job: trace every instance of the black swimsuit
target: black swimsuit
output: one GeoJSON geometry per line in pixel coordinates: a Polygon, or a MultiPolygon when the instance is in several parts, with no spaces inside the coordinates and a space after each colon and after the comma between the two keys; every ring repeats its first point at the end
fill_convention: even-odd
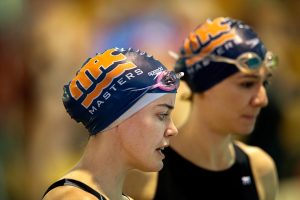
{"type": "MultiPolygon", "coordinates": [[[[106,200],[106,198],[96,191],[87,185],[77,180],[71,179],[62,179],[52,184],[47,190],[44,194],[43,197],[51,190],[57,187],[61,186],[65,186],[65,185],[77,187],[95,196],[100,200],[106,200]]],[[[130,198],[126,196],[128,199],[130,198]]]]}
{"type": "Polygon", "coordinates": [[[238,146],[234,145],[236,156],[236,162],[228,169],[220,171],[213,171],[202,168],[193,164],[181,156],[171,148],[167,148],[164,153],[166,156],[163,169],[159,173],[157,187],[154,200],[195,200],[202,199],[217,200],[221,199],[240,200],[259,200],[258,195],[250,164],[249,158],[246,153],[241,150],[238,146]]]}

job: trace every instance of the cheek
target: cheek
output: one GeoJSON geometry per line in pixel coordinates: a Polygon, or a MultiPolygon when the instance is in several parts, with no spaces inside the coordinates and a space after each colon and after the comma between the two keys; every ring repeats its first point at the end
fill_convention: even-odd
{"type": "Polygon", "coordinates": [[[232,129],[229,127],[235,126],[236,121],[240,112],[242,106],[238,99],[233,98],[229,95],[223,95],[221,96],[223,97],[219,96],[214,99],[211,99],[209,109],[208,107],[206,111],[208,120],[213,124],[213,126],[217,127],[221,129],[232,129]]]}
{"type": "Polygon", "coordinates": [[[233,90],[231,91],[226,93],[219,97],[217,101],[218,101],[218,108],[216,109],[219,109],[225,113],[231,116],[234,115],[238,115],[248,104],[249,106],[249,100],[248,96],[243,94],[240,90],[233,90]]]}
{"type": "Polygon", "coordinates": [[[136,137],[138,137],[138,142],[143,146],[148,147],[152,147],[157,144],[160,141],[161,137],[159,136],[163,135],[161,133],[161,124],[154,123],[153,121],[144,121],[144,122],[140,124],[139,129],[137,129],[134,131],[139,133],[136,133],[136,137]]]}
{"type": "Polygon", "coordinates": [[[127,162],[131,167],[137,169],[145,171],[158,171],[161,167],[162,164],[160,159],[156,150],[161,144],[162,136],[161,132],[159,128],[155,128],[153,122],[151,127],[148,123],[143,123],[138,126],[134,127],[128,127],[129,131],[125,134],[122,139],[123,143],[123,148],[127,162]]]}
{"type": "Polygon", "coordinates": [[[155,124],[148,122],[150,121],[144,118],[145,119],[139,120],[141,119],[137,120],[129,126],[125,127],[127,130],[125,134],[123,134],[123,139],[122,139],[126,144],[124,145],[130,146],[131,149],[133,149],[138,152],[142,152],[151,147],[155,142],[155,138],[157,138],[157,131],[153,125],[155,124]]]}

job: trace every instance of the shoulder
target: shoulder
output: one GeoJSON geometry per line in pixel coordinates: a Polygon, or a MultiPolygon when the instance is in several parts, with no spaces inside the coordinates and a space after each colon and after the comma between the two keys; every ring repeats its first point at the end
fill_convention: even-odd
{"type": "Polygon", "coordinates": [[[261,199],[275,199],[278,189],[278,182],[277,171],[275,163],[271,156],[262,149],[258,147],[254,146],[251,146],[241,142],[237,141],[234,143],[237,144],[248,156],[250,160],[251,167],[256,183],[259,194],[260,192],[261,199]]]}
{"type": "Polygon", "coordinates": [[[272,171],[276,170],[276,167],[273,158],[267,153],[262,149],[260,147],[252,146],[246,144],[238,141],[236,141],[235,144],[236,144],[249,156],[251,163],[251,167],[254,168],[263,175],[272,171]]]}
{"type": "Polygon", "coordinates": [[[143,172],[136,170],[132,170],[127,176],[124,185],[124,194],[128,195],[134,199],[138,199],[149,200],[154,198],[157,182],[158,172],[143,172]]]}
{"type": "Polygon", "coordinates": [[[68,199],[79,200],[83,199],[88,200],[96,200],[97,198],[91,194],[84,191],[78,188],[71,186],[62,186],[64,187],[59,187],[55,188],[47,193],[43,199],[44,200],[66,200],[68,199]]]}

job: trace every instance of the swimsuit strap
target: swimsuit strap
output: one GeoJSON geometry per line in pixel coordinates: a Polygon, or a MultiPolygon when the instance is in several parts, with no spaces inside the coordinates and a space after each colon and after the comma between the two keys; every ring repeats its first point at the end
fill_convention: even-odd
{"type": "Polygon", "coordinates": [[[47,190],[44,194],[43,197],[51,190],[57,187],[61,186],[65,186],[65,185],[77,187],[95,196],[100,200],[106,200],[106,198],[104,197],[99,193],[87,185],[77,180],[71,179],[62,179],[52,184],[47,190]]]}
{"type": "MultiPolygon", "coordinates": [[[[252,200],[254,199],[258,199],[258,195],[256,187],[256,185],[252,170],[249,157],[248,156],[238,145],[234,144],[234,148],[236,153],[236,159],[239,164],[243,166],[241,173],[241,179],[246,178],[245,183],[243,183],[244,187],[243,186],[244,192],[243,191],[244,196],[244,199],[248,199],[252,200]]],[[[244,181],[242,180],[241,180],[242,182],[244,181]]]]}

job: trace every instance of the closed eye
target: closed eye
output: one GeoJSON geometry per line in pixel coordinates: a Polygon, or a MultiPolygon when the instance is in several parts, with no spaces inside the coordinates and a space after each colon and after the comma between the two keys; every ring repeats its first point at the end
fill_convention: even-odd
{"type": "Polygon", "coordinates": [[[163,112],[159,112],[158,116],[159,120],[163,121],[168,119],[170,118],[170,114],[174,108],[174,106],[169,104],[159,104],[158,107],[163,108],[164,108],[164,110],[160,110],[163,112]]]}
{"type": "Polygon", "coordinates": [[[252,87],[256,84],[255,83],[254,81],[245,81],[241,83],[240,82],[240,86],[247,89],[252,87]]]}
{"type": "Polygon", "coordinates": [[[170,114],[168,113],[162,113],[164,114],[159,114],[158,116],[161,121],[163,121],[167,119],[169,119],[170,114]]]}

